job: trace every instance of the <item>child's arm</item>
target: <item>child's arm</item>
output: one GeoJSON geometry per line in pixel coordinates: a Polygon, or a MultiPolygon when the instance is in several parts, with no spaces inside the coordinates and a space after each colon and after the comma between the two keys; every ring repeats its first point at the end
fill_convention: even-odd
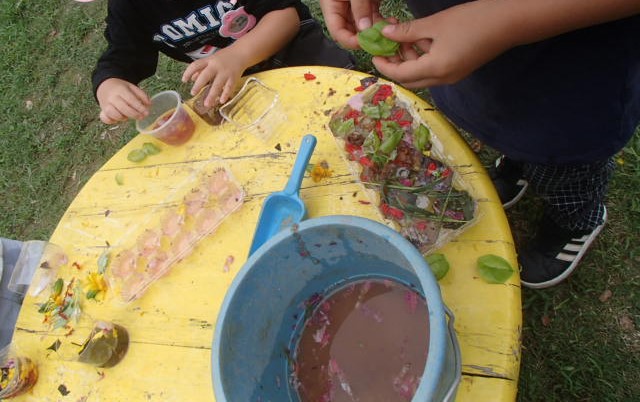
{"type": "Polygon", "coordinates": [[[107,23],[104,34],[108,46],[98,60],[92,75],[93,92],[100,107],[100,119],[107,124],[111,124],[131,118],[139,119],[148,113],[149,98],[146,93],[135,84],[153,75],[156,70],[158,59],[158,51],[148,37],[140,27],[140,18],[134,5],[129,0],[109,0],[108,5],[107,23]]]}
{"type": "Polygon", "coordinates": [[[148,113],[148,108],[150,105],[150,99],[146,93],[137,86],[125,80],[117,78],[108,78],[101,83],[97,89],[96,93],[96,97],[100,106],[100,118],[103,123],[108,124],[112,124],[132,118],[137,119],[143,119],[148,113]]]}
{"type": "MultiPolygon", "coordinates": [[[[458,5],[429,16],[396,26],[387,26],[382,33],[392,40],[404,43],[401,61],[376,57],[373,62],[380,73],[408,87],[414,88],[453,83],[458,81],[507,50],[516,46],[541,41],[574,30],[630,16],[640,12],[640,0],[539,0],[535,1],[517,0],[479,0],[458,5]],[[411,45],[418,47],[418,54],[411,45]]],[[[370,0],[353,0],[346,2],[339,0],[320,0],[329,31],[342,43],[352,47],[357,25],[360,29],[364,28],[364,20],[370,24],[376,17],[379,2],[370,0]]]]}
{"type": "Polygon", "coordinates": [[[194,95],[210,82],[211,88],[203,104],[208,107],[226,102],[233,92],[235,85],[246,69],[270,57],[279,51],[290,41],[294,38],[299,28],[299,17],[295,8],[291,7],[284,9],[272,11],[264,15],[254,28],[231,45],[218,51],[211,56],[192,62],[185,71],[182,78],[183,82],[195,81],[190,94],[194,95]]]}

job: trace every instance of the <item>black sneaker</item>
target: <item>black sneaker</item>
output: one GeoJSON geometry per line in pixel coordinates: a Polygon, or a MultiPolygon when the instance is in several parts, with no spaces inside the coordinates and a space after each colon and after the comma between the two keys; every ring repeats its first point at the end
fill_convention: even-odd
{"type": "Polygon", "coordinates": [[[523,250],[519,256],[521,280],[522,285],[529,288],[539,289],[553,286],[564,280],[573,272],[593,241],[601,231],[607,219],[607,212],[605,207],[602,223],[592,230],[580,231],[570,231],[559,227],[548,219],[544,219],[530,247],[523,250]]]}
{"type": "Polygon", "coordinates": [[[515,162],[503,156],[495,160],[495,165],[490,171],[490,177],[496,189],[504,209],[511,207],[522,198],[528,186],[528,182],[522,177],[522,168],[515,162]]]}

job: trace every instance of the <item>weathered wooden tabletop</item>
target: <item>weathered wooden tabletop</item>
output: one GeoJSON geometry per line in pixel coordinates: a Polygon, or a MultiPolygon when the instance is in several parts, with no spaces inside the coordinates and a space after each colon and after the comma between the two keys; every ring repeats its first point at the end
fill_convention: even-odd
{"type": "MultiPolygon", "coordinates": [[[[125,305],[108,298],[100,303],[86,302],[86,309],[91,315],[116,322],[127,328],[132,343],[125,357],[116,367],[100,369],[80,363],[60,361],[47,349],[52,340],[42,334],[42,319],[33,297],[27,297],[20,314],[14,338],[15,344],[38,364],[39,378],[34,388],[15,401],[213,401],[210,361],[212,339],[217,315],[227,288],[245,260],[264,198],[271,192],[282,190],[289,176],[301,138],[308,133],[315,134],[318,142],[310,163],[327,162],[334,174],[317,182],[305,176],[300,194],[307,207],[309,217],[342,214],[358,215],[383,221],[360,184],[355,181],[326,125],[331,112],[345,103],[366,75],[353,71],[321,67],[301,67],[268,71],[255,76],[279,93],[281,110],[287,117],[286,124],[269,140],[263,141],[226,123],[213,128],[199,120],[194,137],[186,144],[175,147],[164,145],[145,135],[138,135],[109,160],[87,183],[66,211],[50,240],[63,248],[76,267],[67,266],[62,276],[82,275],[81,270],[94,269],[98,258],[108,245],[117,244],[122,237],[140,228],[150,211],[164,208],[168,196],[183,184],[190,171],[207,164],[211,157],[222,158],[246,193],[243,206],[227,218],[214,233],[200,240],[191,255],[174,265],[170,273],[153,284],[141,298],[125,305]],[[136,164],[127,160],[127,153],[147,142],[155,142],[163,151],[136,164]],[[305,80],[304,73],[312,73],[317,78],[305,80]]],[[[440,282],[444,302],[455,314],[455,328],[461,349],[463,374],[456,401],[515,401],[520,361],[521,307],[519,278],[516,273],[506,284],[487,284],[477,273],[476,258],[487,253],[500,255],[516,266],[516,254],[506,217],[486,172],[472,151],[442,115],[421,99],[403,90],[404,95],[410,99],[470,186],[470,192],[479,202],[478,222],[441,248],[452,266],[449,272],[440,282]]]]}

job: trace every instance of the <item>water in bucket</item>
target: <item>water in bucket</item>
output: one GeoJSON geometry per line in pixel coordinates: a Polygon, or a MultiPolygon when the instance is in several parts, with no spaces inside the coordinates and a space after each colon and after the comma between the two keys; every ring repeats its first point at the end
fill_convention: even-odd
{"type": "MultiPolygon", "coordinates": [[[[428,355],[421,365],[423,373],[411,402],[453,402],[460,379],[460,355],[453,327],[453,316],[445,312],[438,285],[426,261],[417,249],[396,231],[380,223],[354,216],[329,216],[302,221],[297,227],[281,231],[252,254],[231,284],[219,313],[212,345],[212,379],[216,402],[252,401],[301,402],[301,397],[290,379],[303,324],[320,305],[313,300],[323,300],[346,285],[362,280],[391,280],[408,286],[419,294],[421,298],[408,298],[412,302],[425,300],[428,308],[428,327],[416,336],[428,344],[428,355]]],[[[349,387],[355,391],[356,386],[346,371],[347,366],[339,361],[335,367],[344,371],[349,387]]],[[[385,327],[394,327],[395,315],[383,310],[385,327]]],[[[395,310],[406,311],[407,303],[403,297],[395,310]]],[[[407,381],[401,369],[393,374],[407,381]]],[[[399,396],[384,402],[408,400],[399,396]]],[[[322,340],[321,333],[315,332],[316,338],[322,340]]],[[[424,347],[417,355],[424,357],[424,347]]],[[[378,365],[380,370],[386,366],[386,362],[378,365]]],[[[376,401],[362,397],[359,401],[376,401]]],[[[416,330],[406,330],[409,335],[416,330]]],[[[392,339],[402,339],[396,334],[392,339]]]]}
{"type": "Polygon", "coordinates": [[[415,290],[397,281],[388,279],[360,279],[342,285],[324,294],[315,294],[305,303],[306,317],[302,317],[302,325],[293,360],[291,382],[299,397],[301,402],[331,401],[336,402],[366,401],[370,402],[411,401],[418,387],[424,371],[429,342],[429,320],[426,302],[415,290]]]}

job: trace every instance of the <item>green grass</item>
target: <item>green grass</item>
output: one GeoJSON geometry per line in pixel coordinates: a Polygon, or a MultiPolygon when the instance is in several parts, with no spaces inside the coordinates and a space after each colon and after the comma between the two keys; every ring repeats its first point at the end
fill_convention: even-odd
{"type": "MultiPolygon", "coordinates": [[[[136,133],[131,122],[109,128],[98,121],[98,109],[91,92],[90,77],[95,61],[105,45],[102,37],[106,0],[86,4],[65,0],[3,0],[0,4],[0,39],[2,46],[0,85],[0,236],[22,239],[47,239],[72,199],[96,170],[136,133]]],[[[574,276],[567,282],[547,290],[523,290],[523,350],[518,401],[524,402],[551,401],[593,401],[640,401],[640,196],[640,132],[633,139],[620,154],[621,161],[612,183],[608,200],[609,222],[574,276]]],[[[525,242],[531,231],[540,206],[534,198],[527,198],[508,213],[516,239],[525,242]]],[[[152,93],[160,89],[174,88],[187,95],[187,88],[178,80],[184,65],[162,58],[157,74],[142,85],[152,93]]],[[[401,0],[384,1],[387,14],[403,19],[409,18],[401,0]]],[[[366,55],[358,51],[362,71],[375,72],[366,55]]],[[[487,164],[494,153],[485,147],[478,154],[487,164]]]]}

